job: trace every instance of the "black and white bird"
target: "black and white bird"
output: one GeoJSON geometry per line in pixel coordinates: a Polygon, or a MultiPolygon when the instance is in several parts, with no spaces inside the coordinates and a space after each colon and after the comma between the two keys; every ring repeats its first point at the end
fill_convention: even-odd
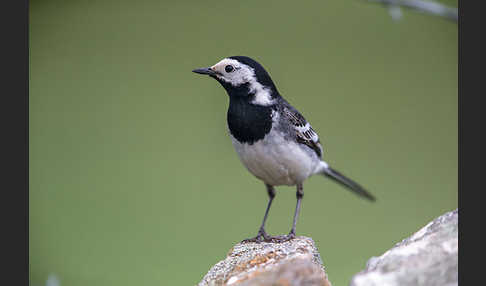
{"type": "Polygon", "coordinates": [[[211,67],[195,69],[194,73],[208,75],[218,81],[225,89],[229,96],[229,107],[227,113],[227,120],[230,136],[234,147],[243,165],[255,176],[264,182],[269,198],[263,220],[256,237],[243,241],[267,241],[280,242],[289,240],[295,237],[296,224],[300,209],[303,196],[303,183],[306,179],[315,174],[323,175],[341,184],[350,190],[367,199],[374,201],[374,197],[358,184],[329,166],[329,164],[322,160],[323,150],[318,135],[302,115],[281,96],[271,78],[264,68],[257,61],[245,56],[234,56],[223,59],[211,67]],[[275,194],[275,186],[296,186],[297,204],[295,210],[292,227],[288,235],[272,236],[268,235],[265,230],[265,222],[275,194]]]}

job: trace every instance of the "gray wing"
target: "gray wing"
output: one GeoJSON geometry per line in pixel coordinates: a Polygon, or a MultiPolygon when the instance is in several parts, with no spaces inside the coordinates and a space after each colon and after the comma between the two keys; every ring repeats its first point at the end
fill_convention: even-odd
{"type": "Polygon", "coordinates": [[[323,152],[319,137],[312,127],[300,113],[294,108],[288,104],[283,108],[283,113],[290,123],[292,127],[295,132],[296,138],[298,143],[306,145],[315,151],[315,152],[320,159],[323,152]]]}

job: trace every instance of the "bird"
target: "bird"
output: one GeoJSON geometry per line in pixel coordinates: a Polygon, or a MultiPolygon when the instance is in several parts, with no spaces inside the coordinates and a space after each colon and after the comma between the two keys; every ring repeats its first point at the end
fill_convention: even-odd
{"type": "Polygon", "coordinates": [[[209,67],[195,69],[191,72],[208,76],[216,80],[226,91],[229,97],[229,104],[227,112],[227,124],[231,141],[241,162],[249,172],[264,183],[268,196],[268,200],[263,219],[256,236],[244,240],[241,242],[284,242],[296,238],[296,226],[304,194],[303,185],[304,181],[313,175],[318,174],[331,179],[358,195],[371,201],[376,201],[375,197],[360,185],[332,167],[323,160],[323,148],[318,134],[300,112],[295,108],[280,94],[270,76],[263,66],[255,60],[246,56],[229,56],[209,67]],[[265,224],[273,201],[276,195],[276,186],[295,186],[297,200],[290,232],[285,235],[269,235],[265,230],[265,224]]]}

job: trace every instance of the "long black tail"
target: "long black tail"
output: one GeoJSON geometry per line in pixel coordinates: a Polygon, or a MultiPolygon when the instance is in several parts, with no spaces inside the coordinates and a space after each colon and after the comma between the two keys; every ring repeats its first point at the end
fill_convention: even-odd
{"type": "Polygon", "coordinates": [[[328,167],[323,169],[322,174],[343,185],[352,191],[359,195],[372,201],[376,201],[375,197],[358,184],[337,171],[328,166],[326,166],[328,167]]]}

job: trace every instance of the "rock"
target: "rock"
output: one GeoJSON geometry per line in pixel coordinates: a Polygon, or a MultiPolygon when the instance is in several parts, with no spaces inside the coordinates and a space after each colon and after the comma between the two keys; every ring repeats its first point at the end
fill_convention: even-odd
{"type": "Polygon", "coordinates": [[[240,243],[234,246],[228,253],[227,257],[213,266],[197,286],[205,286],[236,285],[240,286],[253,285],[286,285],[332,286],[328,280],[318,251],[312,239],[307,237],[300,236],[290,241],[282,243],[269,243],[265,242],[257,243],[240,243]]]}
{"type": "Polygon", "coordinates": [[[441,216],[431,222],[410,237],[397,244],[392,248],[379,257],[373,257],[368,261],[365,269],[353,277],[350,286],[375,286],[382,285],[393,286],[397,285],[404,286],[410,285],[419,286],[423,285],[432,286],[447,286],[458,285],[458,210],[456,209],[441,216]]]}

